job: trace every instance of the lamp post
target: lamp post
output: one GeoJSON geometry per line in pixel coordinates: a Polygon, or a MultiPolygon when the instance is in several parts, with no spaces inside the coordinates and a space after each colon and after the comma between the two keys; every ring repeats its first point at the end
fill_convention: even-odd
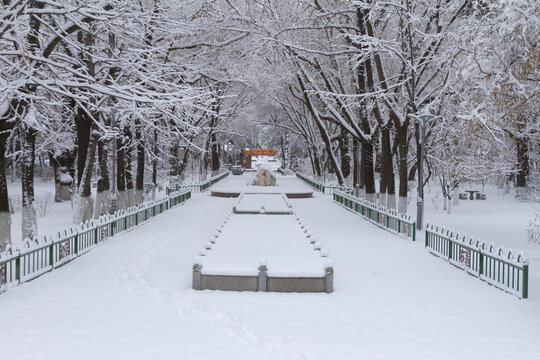
{"type": "Polygon", "coordinates": [[[417,209],[417,229],[420,230],[423,228],[424,202],[424,193],[423,189],[424,185],[423,180],[423,167],[425,147],[424,143],[425,139],[425,133],[427,124],[432,121],[440,117],[430,114],[417,115],[411,114],[410,116],[417,121],[420,127],[420,138],[419,145],[420,157],[418,167],[418,186],[417,209]]]}

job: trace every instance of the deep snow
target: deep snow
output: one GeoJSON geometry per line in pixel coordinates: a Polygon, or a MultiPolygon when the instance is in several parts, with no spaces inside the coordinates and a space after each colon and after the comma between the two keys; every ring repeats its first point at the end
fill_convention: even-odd
{"type": "MultiPolygon", "coordinates": [[[[156,217],[146,225],[111,240],[82,257],[55,271],[0,295],[0,352],[3,359],[345,359],[537,359],[540,352],[540,262],[531,258],[530,299],[520,300],[470,276],[426,252],[421,241],[414,243],[384,231],[333,203],[330,196],[316,193],[314,198],[290,200],[314,233],[319,235],[332,257],[336,268],[333,294],[246,293],[190,290],[193,258],[212,234],[221,219],[230,211],[236,200],[197,194],[185,204],[156,217]]],[[[225,186],[244,185],[246,176],[224,179],[225,186]]],[[[491,228],[504,230],[508,224],[498,219],[489,224],[491,228]]]]}

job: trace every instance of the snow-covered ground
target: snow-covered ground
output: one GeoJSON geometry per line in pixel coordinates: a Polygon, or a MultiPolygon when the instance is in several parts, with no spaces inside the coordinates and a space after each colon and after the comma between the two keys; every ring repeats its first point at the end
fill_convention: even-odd
{"type": "Polygon", "coordinates": [[[302,193],[311,192],[312,189],[300,181],[299,181],[293,176],[284,176],[278,173],[273,173],[276,178],[276,186],[258,186],[250,185],[251,181],[255,174],[246,172],[242,176],[234,175],[229,176],[212,187],[210,191],[221,192],[234,192],[257,193],[285,193],[289,194],[294,193],[302,193]]]}
{"type": "MultiPolygon", "coordinates": [[[[531,258],[530,299],[520,300],[470,276],[426,252],[421,241],[413,243],[384,231],[333,203],[330,196],[317,193],[313,198],[289,200],[313,231],[319,236],[334,261],[334,294],[251,293],[191,290],[193,258],[208,240],[219,222],[232,208],[237,199],[217,198],[198,193],[185,204],[156,217],[146,225],[113,239],[71,263],[31,282],[12,289],[0,295],[0,352],[3,359],[356,359],[538,359],[540,352],[540,260],[535,256],[531,258]]],[[[497,212],[487,206],[477,217],[463,215],[456,224],[461,228],[475,224],[498,236],[493,242],[500,243],[508,226],[518,228],[508,213],[489,220],[497,212]]],[[[456,217],[470,206],[489,204],[489,192],[487,201],[460,205],[455,211],[456,217]]],[[[243,186],[250,174],[224,180],[243,186]]],[[[452,226],[453,217],[441,215],[441,221],[452,226]]],[[[303,186],[291,177],[289,182],[303,186]]],[[[522,236],[511,232],[509,236],[522,236]]]]}
{"type": "Polygon", "coordinates": [[[289,204],[284,195],[280,194],[248,194],[250,193],[241,195],[235,207],[236,211],[247,212],[258,212],[262,209],[267,212],[286,212],[290,211],[289,204]]]}
{"type": "Polygon", "coordinates": [[[197,261],[202,267],[201,274],[216,275],[258,276],[260,265],[266,265],[268,269],[268,276],[279,277],[324,277],[326,258],[321,257],[321,251],[315,251],[314,247],[296,219],[294,215],[277,215],[273,216],[261,215],[232,215],[224,225],[211,250],[205,252],[205,256],[201,256],[197,261]]]}
{"type": "MultiPolygon", "coordinates": [[[[41,214],[38,213],[37,223],[38,227],[38,236],[45,236],[52,235],[61,230],[69,226],[73,223],[73,216],[71,202],[65,201],[60,203],[54,202],[55,185],[53,179],[45,182],[36,177],[34,185],[36,207],[41,207],[41,214]],[[48,210],[44,211],[45,203],[48,210]]],[[[22,196],[21,183],[19,179],[18,181],[12,182],[8,181],[8,192],[10,199],[19,205],[15,207],[16,212],[11,215],[12,226],[11,227],[11,236],[14,243],[22,241],[21,214],[19,206],[22,196]]]]}

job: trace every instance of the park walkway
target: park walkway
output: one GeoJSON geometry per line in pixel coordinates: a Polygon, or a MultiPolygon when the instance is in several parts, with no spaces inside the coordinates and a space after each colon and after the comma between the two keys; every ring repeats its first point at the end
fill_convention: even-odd
{"type": "MultiPolygon", "coordinates": [[[[509,359],[519,347],[520,359],[533,359],[539,354],[540,308],[537,298],[523,301],[477,281],[425,252],[420,242],[413,243],[378,228],[333,203],[331,197],[316,193],[312,199],[290,199],[291,203],[328,250],[335,265],[334,294],[298,294],[198,291],[191,290],[193,259],[224,215],[235,203],[237,199],[217,198],[203,193],[194,195],[190,201],[157,217],[146,225],[106,242],[88,254],[53,272],[0,295],[0,352],[3,359],[230,359],[357,359],[361,358],[440,359],[509,359]]],[[[249,175],[231,176],[223,181],[223,185],[245,184],[249,175]]],[[[303,186],[297,179],[286,178],[297,186],[303,186]]]]}

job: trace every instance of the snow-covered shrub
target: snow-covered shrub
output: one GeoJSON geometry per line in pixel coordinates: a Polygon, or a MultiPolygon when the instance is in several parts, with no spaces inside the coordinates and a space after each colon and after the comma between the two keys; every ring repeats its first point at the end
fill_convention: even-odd
{"type": "Polygon", "coordinates": [[[529,220],[529,223],[526,230],[528,240],[533,242],[536,243],[540,244],[540,213],[536,213],[534,217],[533,218],[529,220]]]}

